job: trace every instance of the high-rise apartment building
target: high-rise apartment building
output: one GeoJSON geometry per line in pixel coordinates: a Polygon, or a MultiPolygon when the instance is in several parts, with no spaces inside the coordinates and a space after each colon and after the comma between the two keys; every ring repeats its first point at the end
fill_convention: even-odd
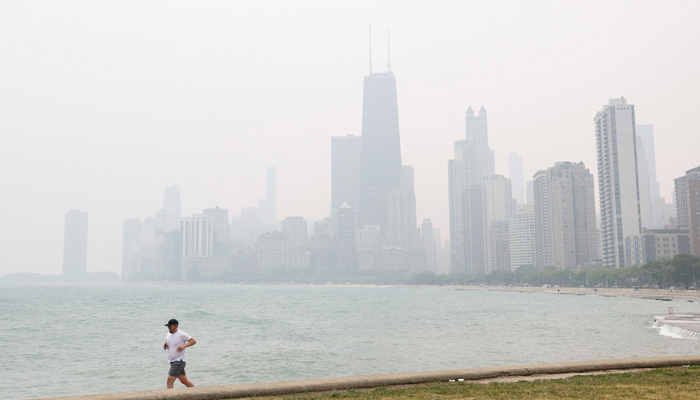
{"type": "Polygon", "coordinates": [[[637,153],[634,105],[627,104],[627,98],[613,99],[597,113],[595,119],[598,177],[601,219],[602,241],[602,258],[604,267],[625,267],[624,240],[626,236],[637,235],[642,232],[639,185],[637,166],[637,153]]]}
{"type": "Polygon", "coordinates": [[[510,270],[509,257],[503,257],[504,245],[501,243],[503,239],[507,243],[508,238],[507,223],[512,214],[512,203],[511,184],[509,179],[501,175],[493,175],[484,180],[483,185],[483,228],[486,240],[485,247],[487,273],[496,270],[510,270]]]}
{"type": "Polygon", "coordinates": [[[547,170],[549,182],[549,197],[552,249],[552,264],[558,268],[576,269],[579,265],[599,259],[598,248],[595,205],[594,184],[593,176],[583,163],[559,162],[547,170]]]}
{"type": "Polygon", "coordinates": [[[518,206],[516,213],[512,216],[508,222],[509,247],[510,255],[510,267],[513,269],[523,266],[530,265],[534,265],[535,239],[535,218],[534,207],[530,205],[522,204],[518,206]]]}
{"type": "Polygon", "coordinates": [[[511,184],[513,197],[517,202],[517,204],[526,204],[525,190],[524,167],[523,158],[519,156],[514,150],[509,157],[509,179],[511,180],[511,184]]]}
{"type": "Polygon", "coordinates": [[[593,176],[583,163],[557,162],[554,166],[544,171],[539,171],[534,175],[533,188],[535,219],[535,265],[541,268],[547,266],[574,269],[600,258],[595,208],[593,176]]]}
{"type": "Polygon", "coordinates": [[[542,268],[553,265],[552,250],[552,231],[549,186],[548,172],[545,170],[539,170],[533,176],[533,199],[535,219],[535,251],[534,258],[536,268],[542,268]]]}
{"type": "Polygon", "coordinates": [[[674,180],[678,219],[678,224],[681,229],[688,229],[690,242],[690,252],[694,255],[700,256],[700,166],[687,171],[685,175],[674,180]]]}
{"type": "Polygon", "coordinates": [[[401,185],[401,178],[402,170],[399,127],[396,83],[394,73],[390,71],[386,73],[371,73],[364,78],[361,155],[360,172],[359,215],[359,225],[380,225],[383,231],[387,227],[389,215],[389,192],[391,187],[401,185]]]}
{"type": "Polygon", "coordinates": [[[88,213],[73,209],[65,214],[64,231],[63,271],[63,276],[74,276],[86,273],[87,257],[88,225],[88,213]]]}

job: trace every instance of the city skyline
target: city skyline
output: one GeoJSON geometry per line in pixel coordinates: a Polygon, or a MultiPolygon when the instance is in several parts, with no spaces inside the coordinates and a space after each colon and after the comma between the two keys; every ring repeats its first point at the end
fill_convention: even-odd
{"type": "MultiPolygon", "coordinates": [[[[327,41],[288,25],[290,36],[278,46],[270,36],[261,37],[276,52],[289,55],[293,62],[286,69],[249,57],[249,68],[227,55],[215,55],[210,46],[224,49],[228,39],[246,54],[260,55],[257,49],[245,47],[239,28],[227,28],[216,19],[209,29],[195,23],[201,33],[178,45],[178,33],[169,38],[141,31],[143,18],[92,5],[83,13],[70,13],[46,3],[46,11],[29,21],[30,10],[15,4],[0,18],[7,28],[22,33],[16,43],[1,38],[3,71],[14,76],[17,84],[6,87],[2,96],[4,128],[12,137],[0,156],[17,170],[3,173],[2,186],[15,189],[2,198],[11,213],[1,235],[10,245],[1,254],[4,260],[0,273],[25,272],[59,273],[61,269],[63,216],[68,209],[78,208],[90,213],[88,271],[120,271],[122,219],[146,217],[160,208],[163,187],[180,185],[183,217],[218,205],[234,215],[266,196],[265,167],[277,166],[277,220],[296,214],[314,220],[327,216],[330,202],[330,136],[360,135],[361,79],[366,70],[366,10],[347,9],[350,18],[340,19],[330,57],[303,59],[284,52],[285,44],[304,43],[293,48],[306,55],[329,45],[327,41]],[[87,13],[96,13],[115,22],[96,29],[92,38],[77,39],[89,19],[87,13]],[[123,44],[142,36],[146,45],[129,47],[130,62],[117,61],[124,74],[113,68],[113,55],[127,51],[123,44]],[[170,72],[158,76],[159,58],[183,61],[170,72]],[[36,237],[47,250],[36,255],[20,250],[36,237]],[[230,77],[248,73],[252,86],[230,77]],[[247,96],[253,86],[266,84],[259,95],[247,96]],[[182,89],[174,89],[173,78],[183,76],[182,89]],[[190,61],[179,59],[178,53],[199,55],[190,61]],[[248,72],[259,67],[268,81],[248,72]],[[144,46],[166,49],[151,55],[144,46]],[[216,36],[215,44],[196,48],[216,36]],[[107,50],[89,56],[95,47],[107,50]],[[66,29],[63,18],[77,29],[66,29]],[[299,97],[302,88],[312,95],[299,97]]],[[[684,2],[685,12],[648,3],[616,5],[610,16],[598,16],[594,6],[556,6],[527,22],[517,22],[530,7],[515,6],[503,17],[513,30],[500,33],[495,8],[461,9],[451,17],[438,8],[427,13],[444,17],[442,29],[434,23],[420,29],[411,24],[422,11],[408,7],[394,13],[390,4],[372,10],[380,32],[385,25],[392,25],[392,62],[397,74],[403,164],[415,166],[417,221],[429,218],[446,240],[449,234],[445,161],[452,157],[452,143],[463,137],[462,117],[468,106],[489,108],[490,143],[496,154],[495,172],[508,176],[507,159],[514,136],[518,153],[524,160],[526,178],[558,161],[584,162],[596,175],[593,116],[607,99],[623,95],[636,105],[637,124],[654,125],[657,175],[661,195],[670,203],[673,180],[698,164],[693,157],[698,139],[694,137],[698,57],[687,50],[698,33],[687,9],[699,6],[684,2]],[[620,20],[583,35],[561,25],[579,26],[615,16],[620,20]],[[485,20],[464,31],[458,17],[472,10],[485,20]],[[626,64],[626,76],[608,74],[604,61],[626,64]],[[539,22],[553,31],[536,29],[519,39],[516,32],[539,22]],[[444,41],[429,40],[435,47],[425,45],[432,27],[444,41]],[[560,13],[560,23],[546,22],[551,13],[560,13]],[[554,54],[536,62],[532,61],[550,51],[554,54]],[[643,58],[652,51],[658,56],[643,58]]],[[[226,16],[239,9],[234,5],[211,6],[226,16]]],[[[155,31],[176,32],[169,22],[157,21],[155,31]]],[[[283,23],[282,14],[292,11],[284,6],[271,15],[275,23],[283,23]]],[[[375,40],[375,60],[383,60],[382,38],[375,40]]],[[[323,8],[320,15],[337,14],[337,9],[323,8]]],[[[252,15],[260,15],[262,9],[249,5],[252,15]]],[[[155,9],[146,7],[144,15],[155,15],[155,9]]],[[[320,21],[313,27],[319,30],[327,25],[320,21]]]]}

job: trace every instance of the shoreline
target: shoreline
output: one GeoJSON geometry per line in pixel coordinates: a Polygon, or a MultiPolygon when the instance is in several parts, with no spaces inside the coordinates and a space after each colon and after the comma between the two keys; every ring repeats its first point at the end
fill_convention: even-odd
{"type": "Polygon", "coordinates": [[[366,375],[291,381],[268,382],[260,383],[167,389],[48,398],[36,400],[66,400],[70,399],[81,400],[159,400],[172,399],[211,400],[288,395],[292,394],[334,392],[350,390],[363,390],[381,387],[409,386],[438,382],[447,382],[484,383],[506,379],[506,381],[536,379],[559,379],[568,376],[596,373],[604,374],[647,369],[696,365],[700,365],[700,355],[685,356],[621,359],[524,365],[403,373],[366,375]]]}
{"type": "Polygon", "coordinates": [[[132,285],[136,286],[147,285],[157,285],[216,286],[282,286],[315,287],[382,288],[421,289],[468,291],[482,290],[487,291],[554,294],[567,295],[590,295],[606,297],[626,297],[664,301],[677,301],[700,302],[700,290],[641,288],[636,289],[632,288],[588,287],[551,286],[547,287],[537,286],[487,285],[431,285],[379,284],[330,283],[322,284],[283,282],[236,283],[231,282],[150,282],[95,281],[93,282],[32,282],[20,283],[0,282],[0,286],[49,285],[132,285]]]}

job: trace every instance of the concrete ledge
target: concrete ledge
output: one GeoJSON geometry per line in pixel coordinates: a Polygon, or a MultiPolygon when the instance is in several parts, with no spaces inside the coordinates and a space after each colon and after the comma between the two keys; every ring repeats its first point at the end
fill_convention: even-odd
{"type": "Polygon", "coordinates": [[[522,376],[599,371],[665,367],[687,365],[700,365],[700,356],[679,356],[669,357],[621,359],[511,366],[406,373],[381,374],[332,378],[248,384],[228,385],[188,388],[166,389],[55,398],[65,400],[162,400],[166,399],[189,400],[215,400],[248,397],[282,395],[299,393],[354,389],[448,381],[462,379],[469,381],[508,376],[522,376]]]}

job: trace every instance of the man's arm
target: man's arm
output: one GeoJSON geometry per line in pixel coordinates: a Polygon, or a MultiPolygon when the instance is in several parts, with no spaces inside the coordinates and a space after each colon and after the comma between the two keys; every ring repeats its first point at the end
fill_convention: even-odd
{"type": "Polygon", "coordinates": [[[178,346],[177,350],[179,351],[183,351],[185,348],[190,347],[196,344],[196,340],[194,338],[190,338],[186,344],[178,346]]]}
{"type": "Polygon", "coordinates": [[[167,341],[166,341],[163,347],[164,350],[167,350],[168,346],[167,341]]]}

